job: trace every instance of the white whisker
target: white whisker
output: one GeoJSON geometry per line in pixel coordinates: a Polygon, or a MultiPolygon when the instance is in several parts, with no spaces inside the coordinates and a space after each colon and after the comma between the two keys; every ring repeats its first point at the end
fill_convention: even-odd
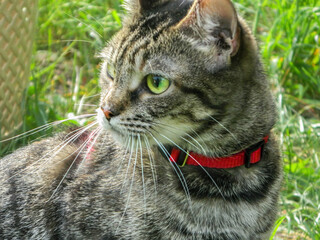
{"type": "Polygon", "coordinates": [[[126,146],[126,149],[123,157],[119,165],[118,169],[116,173],[118,175],[123,165],[125,158],[126,160],[127,155],[132,139],[132,137],[131,139],[129,135],[128,134],[126,141],[124,145],[126,146]]]}
{"type": "Polygon", "coordinates": [[[133,151],[134,143],[134,138],[132,134],[131,136],[131,146],[129,159],[126,172],[124,178],[123,177],[123,182],[120,192],[122,193],[124,188],[124,184],[125,185],[129,170],[131,163],[133,151]]]}
{"type": "MultiPolygon", "coordinates": [[[[52,153],[54,153],[51,157],[42,163],[39,168],[44,165],[49,161],[55,157],[62,149],[68,145],[73,142],[86,131],[98,123],[95,122],[85,127],[83,127],[72,132],[77,132],[77,133],[68,138],[62,143],[57,146],[52,150],[47,153],[39,159],[26,167],[26,168],[18,172],[12,176],[8,179],[6,180],[8,181],[18,175],[25,172],[40,162],[46,157],[52,153]]],[[[69,156],[64,159],[64,160],[68,158],[69,156]]]]}
{"type": "Polygon", "coordinates": [[[65,122],[75,120],[77,119],[91,117],[96,116],[96,114],[86,114],[84,115],[78,116],[70,118],[63,120],[61,120],[50,123],[44,125],[28,131],[24,133],[18,135],[1,141],[0,142],[1,143],[7,142],[21,137],[27,137],[35,134],[42,131],[46,130],[50,128],[58,125],[65,122]]]}
{"type": "MultiPolygon", "coordinates": [[[[77,169],[76,174],[78,174],[78,172],[81,168],[84,162],[87,160],[88,156],[93,149],[94,144],[95,144],[103,131],[102,129],[103,129],[102,127],[98,127],[95,131],[90,134],[88,138],[89,142],[88,143],[90,144],[91,139],[94,137],[93,141],[92,142],[90,146],[88,147],[84,157],[83,158],[77,169]],[[94,135],[95,135],[96,135],[95,138],[94,135]]],[[[82,150],[81,148],[81,150],[80,153],[82,150]]]]}
{"type": "Polygon", "coordinates": [[[87,140],[80,146],[82,146],[79,152],[74,159],[67,170],[63,177],[56,188],[53,192],[51,196],[47,202],[49,202],[54,196],[59,189],[62,184],[67,176],[70,172],[79,156],[82,152],[82,151],[96,134],[102,129],[98,128],[92,132],[89,136],[87,140]]]}
{"type": "MultiPolygon", "coordinates": [[[[208,176],[211,180],[218,190],[223,199],[225,200],[225,199],[220,189],[217,184],[208,172],[195,158],[190,155],[188,156],[191,157],[201,168],[208,176]]],[[[174,142],[172,140],[161,134],[160,135],[165,138],[173,144],[182,151],[186,154],[188,154],[187,152],[174,142]]]]}
{"type": "Polygon", "coordinates": [[[181,183],[186,195],[188,203],[188,206],[190,210],[191,214],[191,216],[194,220],[196,222],[195,216],[193,213],[192,201],[191,197],[186,180],[182,172],[179,167],[175,162],[170,160],[171,159],[171,155],[170,154],[163,145],[163,144],[156,140],[156,138],[150,133],[161,149],[167,157],[168,160],[171,165],[176,173],[181,183]],[[178,171],[176,170],[177,168],[178,170],[178,171]],[[180,174],[178,172],[179,170],[180,174]],[[180,175],[181,173],[181,177],[180,175]]]}
{"type": "Polygon", "coordinates": [[[144,214],[146,214],[146,188],[144,176],[144,172],[143,159],[142,147],[141,143],[140,134],[138,134],[138,140],[140,147],[140,151],[141,163],[141,167],[142,183],[143,190],[144,200],[144,214]]]}
{"type": "Polygon", "coordinates": [[[126,204],[121,218],[118,226],[116,232],[118,232],[118,229],[121,224],[121,223],[126,212],[129,206],[130,201],[131,197],[131,195],[133,187],[135,175],[135,171],[137,162],[138,154],[138,141],[136,141],[136,146],[135,159],[133,167],[133,170],[131,182],[128,195],[126,204]]]}
{"type": "MultiPolygon", "coordinates": [[[[202,149],[203,150],[205,155],[207,155],[207,153],[209,149],[202,137],[193,129],[191,127],[191,130],[202,142],[207,150],[205,150],[199,142],[195,139],[194,139],[202,149]]],[[[193,136],[188,136],[191,137],[193,136]]]]}
{"type": "Polygon", "coordinates": [[[184,141],[188,143],[192,146],[199,150],[200,151],[202,151],[202,149],[198,148],[200,147],[194,146],[196,145],[190,142],[190,141],[185,138],[181,136],[179,137],[184,140],[184,141]]]}
{"type": "Polygon", "coordinates": [[[183,175],[183,174],[180,169],[175,162],[171,161],[170,158],[171,158],[170,154],[163,145],[163,144],[156,139],[154,135],[150,132],[150,134],[155,141],[163,152],[167,157],[167,159],[173,168],[177,175],[181,183],[186,194],[187,198],[190,202],[191,205],[191,198],[187,184],[187,183],[183,175]],[[179,171],[179,173],[177,172],[179,171]],[[177,170],[178,168],[178,171],[177,170]]]}
{"type": "Polygon", "coordinates": [[[156,172],[155,161],[151,153],[150,154],[151,149],[148,138],[147,138],[145,134],[144,136],[145,144],[146,144],[146,148],[148,153],[150,164],[153,179],[154,185],[154,189],[156,195],[157,193],[157,176],[156,172]]]}
{"type": "Polygon", "coordinates": [[[209,114],[207,114],[211,119],[217,123],[225,130],[231,135],[241,148],[242,148],[242,146],[240,142],[232,132],[228,129],[219,121],[213,117],[209,114]]]}
{"type": "MultiPolygon", "coordinates": [[[[199,147],[198,147],[193,143],[186,139],[185,137],[181,136],[179,137],[191,145],[199,150],[199,151],[204,153],[205,155],[207,152],[201,144],[193,137],[189,134],[184,131],[183,130],[183,134],[190,138],[190,139],[196,143],[199,147]]],[[[174,129],[179,131],[180,129],[177,127],[176,127],[162,123],[158,122],[156,122],[157,125],[163,128],[169,128],[174,129]]],[[[193,133],[195,133],[201,140],[201,137],[191,128],[190,128],[193,133]]],[[[203,140],[202,140],[206,148],[208,149],[208,148],[204,142],[203,140]]]]}

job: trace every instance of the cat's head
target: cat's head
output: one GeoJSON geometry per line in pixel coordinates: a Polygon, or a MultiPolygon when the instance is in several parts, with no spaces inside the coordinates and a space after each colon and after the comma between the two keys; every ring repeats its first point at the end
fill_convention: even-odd
{"type": "MultiPolygon", "coordinates": [[[[266,128],[264,123],[269,114],[257,109],[260,116],[260,125],[256,121],[249,109],[256,108],[269,95],[267,85],[262,72],[255,42],[244,23],[238,17],[234,7],[229,0],[133,0],[126,3],[129,12],[122,29],[111,41],[103,53],[104,61],[101,74],[101,107],[98,117],[102,125],[113,133],[114,137],[123,143],[129,137],[147,138],[151,145],[161,142],[165,144],[175,144],[198,152],[204,149],[213,155],[222,149],[224,142],[240,141],[243,135],[250,134],[247,125],[252,128],[260,126],[257,138],[263,137],[264,131],[269,131],[275,120],[270,120],[266,128]],[[204,147],[197,149],[197,145],[204,147]]],[[[265,111],[272,107],[265,103],[265,111]]]]}

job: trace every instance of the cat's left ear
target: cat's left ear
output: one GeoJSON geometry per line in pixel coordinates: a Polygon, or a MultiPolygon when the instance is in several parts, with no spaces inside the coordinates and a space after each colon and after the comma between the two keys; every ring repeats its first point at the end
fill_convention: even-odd
{"type": "Polygon", "coordinates": [[[124,0],[124,4],[125,10],[126,8],[129,13],[136,12],[145,13],[143,12],[149,11],[155,8],[163,5],[171,1],[172,0],[124,0]]]}
{"type": "Polygon", "coordinates": [[[183,30],[188,30],[193,29],[195,34],[193,34],[196,41],[201,45],[202,49],[206,46],[210,48],[211,43],[215,44],[223,53],[228,53],[231,57],[237,54],[240,46],[240,33],[241,31],[239,26],[237,14],[233,5],[230,0],[195,0],[186,17],[182,19],[176,27],[177,28],[183,30]]]}

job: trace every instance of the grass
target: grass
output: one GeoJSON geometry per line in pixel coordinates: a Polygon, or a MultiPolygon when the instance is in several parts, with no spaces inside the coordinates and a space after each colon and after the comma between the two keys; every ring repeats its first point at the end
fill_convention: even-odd
{"type": "MultiPolygon", "coordinates": [[[[267,1],[239,0],[236,5],[241,15],[248,20],[260,43],[261,51],[271,83],[279,104],[279,122],[276,129],[282,145],[285,175],[281,199],[281,206],[275,239],[320,239],[320,114],[320,0],[285,0],[267,1]]],[[[121,1],[91,0],[64,1],[60,0],[40,0],[38,29],[31,68],[32,73],[23,106],[26,112],[22,133],[27,131],[43,124],[83,113],[93,113],[99,97],[88,98],[99,93],[98,82],[99,60],[96,56],[108,40],[121,26],[120,18],[123,12],[120,6],[121,1]]],[[[0,145],[0,156],[36,138],[50,134],[50,130],[10,145],[0,145]]],[[[86,122],[75,120],[74,124],[82,125],[86,122]]]]}

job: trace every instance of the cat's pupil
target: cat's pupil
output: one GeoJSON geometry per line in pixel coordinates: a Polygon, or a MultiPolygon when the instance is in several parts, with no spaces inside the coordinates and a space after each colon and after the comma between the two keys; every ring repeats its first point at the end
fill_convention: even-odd
{"type": "Polygon", "coordinates": [[[159,88],[163,82],[163,78],[159,76],[154,76],[153,79],[153,85],[157,88],[159,88]]]}

